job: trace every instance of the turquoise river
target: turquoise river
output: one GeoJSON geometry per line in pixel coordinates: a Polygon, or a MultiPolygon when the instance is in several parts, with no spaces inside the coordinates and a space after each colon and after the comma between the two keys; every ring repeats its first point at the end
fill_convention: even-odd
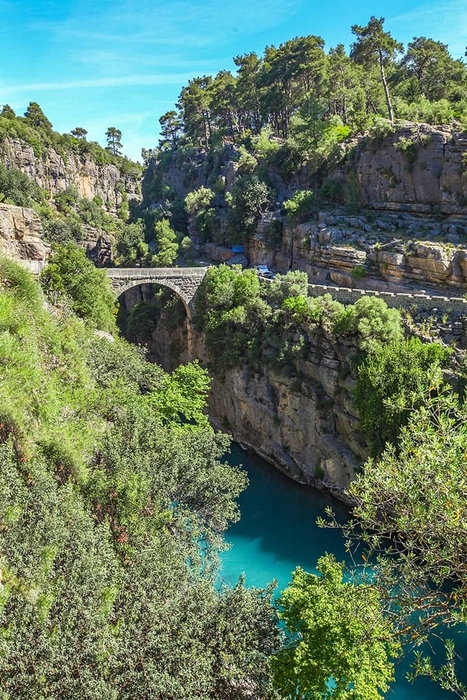
{"type": "MultiPolygon", "coordinates": [[[[227,538],[232,547],[223,555],[222,578],[233,584],[243,572],[246,576],[246,584],[254,586],[264,586],[273,579],[277,579],[279,591],[289,583],[294,568],[300,566],[306,570],[313,571],[318,558],[326,552],[332,552],[340,560],[345,558],[343,541],[339,531],[317,528],[316,523],[317,516],[324,515],[325,505],[331,505],[339,518],[346,519],[346,509],[337,501],[322,492],[297,484],[266,463],[234,445],[229,461],[232,465],[242,464],[249,476],[250,485],[240,498],[241,520],[229,530],[227,538]]],[[[453,700],[454,694],[443,691],[435,684],[424,678],[419,678],[412,684],[404,679],[408,663],[402,662],[397,666],[396,681],[386,696],[390,700],[453,700]]],[[[467,651],[467,644],[464,638],[463,648],[467,651]]],[[[459,661],[461,673],[464,663],[459,661]]]]}

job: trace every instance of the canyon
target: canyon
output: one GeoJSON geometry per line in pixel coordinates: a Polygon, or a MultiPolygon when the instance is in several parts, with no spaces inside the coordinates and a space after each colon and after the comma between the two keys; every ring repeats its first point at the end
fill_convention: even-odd
{"type": "MultiPolygon", "coordinates": [[[[467,135],[446,127],[406,124],[393,132],[347,146],[341,161],[326,173],[326,181],[347,192],[352,184],[359,204],[352,212],[352,202],[329,205],[301,223],[290,222],[280,204],[298,188],[312,186],[310,175],[303,168],[285,183],[271,166],[269,176],[277,185],[278,207],[263,215],[244,246],[248,265],[265,264],[281,274],[293,269],[306,272],[313,294],[326,291],[347,304],[359,297],[360,292],[405,294],[406,322],[412,332],[428,340],[437,338],[462,350],[467,344],[467,317],[463,298],[467,282],[467,190],[466,159],[467,135]],[[279,222],[281,236],[272,246],[267,231],[274,220],[279,222]],[[439,301],[422,303],[424,292],[436,296],[439,301]]],[[[259,373],[242,366],[213,377],[209,406],[212,423],[295,479],[341,492],[351,481],[369,453],[352,399],[357,374],[352,360],[358,348],[337,340],[323,329],[303,329],[307,356],[296,358],[286,371],[266,367],[259,373]]],[[[45,159],[36,157],[32,148],[15,141],[2,145],[2,156],[54,193],[74,184],[82,196],[100,196],[108,212],[115,214],[123,196],[140,197],[137,182],[120,177],[115,166],[102,166],[49,152],[45,159]]],[[[37,262],[46,262],[50,250],[43,238],[39,217],[33,210],[0,204],[0,248],[7,256],[37,262]]],[[[135,338],[148,344],[150,356],[168,369],[194,358],[208,364],[203,338],[186,318],[178,326],[165,322],[170,311],[162,313],[151,339],[135,338]]],[[[161,177],[156,161],[150,162],[142,183],[147,206],[157,206],[157,201],[150,201],[151,184],[157,174],[181,197],[213,180],[203,149],[183,160],[175,152],[161,177]]],[[[200,258],[212,263],[235,262],[235,253],[223,243],[198,241],[193,220],[188,223],[200,258]]],[[[226,145],[215,173],[229,190],[241,173],[232,148],[226,145]]],[[[123,303],[128,312],[137,301],[151,299],[151,288],[143,286],[126,292],[123,303]]],[[[91,256],[100,234],[91,235],[84,244],[91,256]]],[[[222,198],[216,198],[221,227],[225,221],[222,198]]]]}

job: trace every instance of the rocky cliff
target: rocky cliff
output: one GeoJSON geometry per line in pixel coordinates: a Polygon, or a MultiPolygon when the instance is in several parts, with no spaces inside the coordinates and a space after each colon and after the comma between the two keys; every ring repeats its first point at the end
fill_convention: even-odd
{"type": "MultiPolygon", "coordinates": [[[[250,264],[265,263],[281,272],[296,269],[307,272],[310,282],[328,283],[353,287],[402,290],[416,286],[465,289],[467,283],[467,133],[451,127],[404,123],[392,129],[387,122],[382,131],[344,144],[339,162],[311,173],[304,166],[287,178],[281,177],[280,168],[273,162],[262,162],[261,168],[276,197],[277,210],[266,213],[245,245],[250,264]],[[311,214],[306,222],[296,225],[279,206],[297,190],[332,191],[337,202],[311,214]],[[270,238],[271,223],[283,234],[270,238]]],[[[145,196],[148,204],[164,194],[183,199],[188,192],[203,186],[211,187],[217,193],[213,202],[220,231],[215,240],[222,244],[227,207],[225,194],[231,191],[235,181],[246,173],[233,146],[225,146],[223,150],[211,155],[200,149],[185,152],[181,149],[165,156],[163,161],[152,161],[145,175],[145,196]]],[[[228,260],[233,255],[228,248],[209,242],[204,246],[204,256],[217,262],[228,260]]],[[[196,237],[196,231],[190,219],[188,231],[196,237]]]]}
{"type": "MultiPolygon", "coordinates": [[[[296,480],[318,486],[324,485],[339,492],[347,486],[369,453],[352,400],[352,392],[357,378],[350,358],[357,352],[357,347],[338,342],[321,327],[310,327],[307,332],[308,351],[306,359],[297,358],[285,368],[280,370],[265,366],[260,373],[242,367],[228,370],[221,376],[213,373],[209,403],[209,414],[215,427],[232,435],[235,440],[248,447],[296,480]]],[[[150,340],[140,337],[135,339],[149,347],[149,357],[170,371],[182,362],[198,359],[205,365],[208,361],[203,335],[196,332],[187,320],[175,326],[173,322],[174,308],[173,303],[167,306],[157,318],[157,323],[150,340]]],[[[132,289],[123,296],[122,303],[129,311],[138,300],[150,302],[152,292],[146,287],[132,289]]]]}
{"type": "Polygon", "coordinates": [[[50,192],[52,198],[58,192],[63,190],[72,185],[76,187],[80,197],[92,199],[96,196],[100,197],[106,210],[115,216],[125,197],[140,199],[140,177],[133,174],[124,174],[113,164],[98,165],[89,155],[79,155],[70,150],[62,154],[56,152],[53,148],[49,148],[40,155],[36,155],[33,146],[18,138],[6,137],[0,144],[0,160],[10,166],[17,168],[34,180],[39,186],[50,192]]]}
{"type": "Polygon", "coordinates": [[[368,455],[367,449],[351,399],[351,393],[355,380],[349,367],[349,348],[339,347],[323,335],[314,338],[315,346],[311,351],[314,360],[301,361],[296,369],[300,375],[273,372],[267,368],[259,375],[245,368],[228,371],[222,381],[217,376],[213,379],[209,405],[210,416],[218,428],[231,433],[235,440],[245,445],[298,481],[318,486],[323,484],[338,491],[348,486],[358,468],[368,455]]]}
{"type": "Polygon", "coordinates": [[[467,288],[467,220],[458,216],[445,219],[407,214],[348,215],[343,209],[337,207],[336,211],[319,213],[315,220],[298,225],[284,224],[281,241],[277,247],[271,249],[262,230],[270,217],[266,216],[248,243],[247,251],[251,264],[265,263],[283,273],[291,269],[306,271],[310,282],[366,289],[379,289],[408,290],[417,286],[459,291],[467,288]]]}
{"type": "Polygon", "coordinates": [[[362,139],[347,157],[347,173],[340,173],[347,181],[350,175],[357,178],[360,202],[363,206],[382,211],[398,211],[436,215],[467,216],[467,133],[448,127],[406,123],[385,136],[374,139],[362,139]]]}
{"type": "Polygon", "coordinates": [[[50,249],[43,239],[42,225],[38,216],[34,210],[0,203],[0,252],[10,258],[27,261],[38,262],[46,262],[50,249]]]}

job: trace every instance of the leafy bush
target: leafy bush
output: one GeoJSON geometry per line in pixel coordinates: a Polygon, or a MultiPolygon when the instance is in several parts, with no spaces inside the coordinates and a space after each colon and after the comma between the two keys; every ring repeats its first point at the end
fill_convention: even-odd
{"type": "Polygon", "coordinates": [[[307,297],[308,293],[308,278],[306,273],[301,271],[290,271],[284,275],[276,275],[267,286],[264,291],[264,295],[268,302],[280,307],[287,298],[300,296],[307,297]]]}
{"type": "Polygon", "coordinates": [[[202,186],[201,187],[189,193],[185,199],[185,208],[188,214],[194,217],[197,229],[200,237],[202,241],[211,240],[216,226],[217,218],[216,212],[212,205],[215,196],[215,192],[209,188],[202,186]]]}
{"type": "Polygon", "coordinates": [[[283,226],[282,220],[278,218],[275,218],[268,224],[264,232],[264,239],[267,247],[272,249],[276,249],[280,245],[282,240],[283,226]]]}
{"type": "Polygon", "coordinates": [[[255,175],[246,175],[237,179],[232,189],[228,218],[229,240],[232,242],[242,242],[247,236],[253,232],[256,225],[262,214],[269,209],[272,201],[272,192],[268,186],[255,175]]]}
{"type": "Polygon", "coordinates": [[[354,304],[345,308],[339,316],[334,320],[333,329],[336,335],[354,336],[360,349],[369,352],[381,344],[388,343],[401,340],[403,335],[400,317],[400,312],[396,309],[390,309],[384,301],[376,297],[364,296],[354,304]]]}
{"type": "Polygon", "coordinates": [[[186,211],[190,214],[196,214],[203,210],[207,209],[211,204],[216,194],[209,188],[202,186],[197,189],[189,192],[185,198],[185,203],[186,211]]]}
{"type": "Polygon", "coordinates": [[[318,698],[366,698],[370,700],[381,698],[380,691],[386,691],[394,677],[394,660],[400,653],[400,645],[395,639],[395,633],[390,617],[381,616],[382,599],[376,587],[364,581],[348,581],[344,576],[344,564],[338,563],[332,555],[326,555],[319,559],[317,565],[318,575],[306,572],[299,568],[293,572],[292,583],[283,591],[279,601],[280,610],[279,617],[283,620],[290,635],[290,642],[272,661],[275,684],[283,697],[318,698]]]}
{"type": "Polygon", "coordinates": [[[428,393],[437,391],[442,383],[442,369],[450,354],[450,350],[436,343],[424,345],[417,337],[404,340],[393,340],[383,344],[373,345],[370,354],[358,370],[358,379],[355,394],[355,404],[358,410],[361,424],[366,434],[373,456],[379,455],[387,443],[397,446],[401,427],[406,425],[412,412],[423,404],[428,393]]]}
{"type": "Polygon", "coordinates": [[[254,685],[262,697],[271,694],[267,657],[278,648],[278,633],[271,601],[272,590],[246,589],[241,581],[235,588],[216,587],[216,564],[224,529],[239,517],[236,499],[247,483],[245,475],[220,460],[228,444],[227,437],[214,434],[204,414],[208,376],[196,365],[183,367],[171,376],[145,361],[140,351],[121,341],[99,337],[72,314],[58,316],[47,312],[42,304],[31,304],[33,278],[7,262],[0,279],[0,500],[2,571],[0,619],[2,694],[22,700],[33,697],[120,698],[160,696],[170,700],[228,696],[233,684],[254,685]],[[226,634],[233,624],[237,635],[226,634]]]}
{"type": "Polygon", "coordinates": [[[307,334],[312,326],[321,323],[328,328],[334,316],[341,313],[342,306],[328,295],[315,299],[307,298],[308,281],[305,273],[297,271],[289,272],[286,276],[276,275],[271,282],[261,283],[255,271],[223,266],[210,268],[201,284],[195,299],[195,324],[198,329],[204,331],[207,347],[213,367],[221,372],[228,368],[244,364],[258,370],[266,364],[271,365],[282,371],[291,372],[293,359],[307,356],[309,345],[307,334]]]}
{"type": "Polygon", "coordinates": [[[117,232],[117,242],[116,246],[117,258],[116,262],[120,265],[125,266],[134,266],[137,261],[141,261],[148,253],[148,246],[144,239],[144,224],[141,219],[133,223],[125,225],[117,232]]]}
{"type": "Polygon", "coordinates": [[[14,261],[0,255],[0,288],[12,295],[14,299],[26,303],[32,307],[37,307],[41,300],[40,290],[30,273],[14,261]]]}
{"type": "Polygon", "coordinates": [[[323,202],[331,204],[342,203],[344,198],[343,183],[332,179],[326,179],[320,188],[318,194],[319,200],[323,202]]]}
{"type": "Polygon", "coordinates": [[[72,309],[89,324],[98,329],[112,332],[116,330],[114,310],[116,300],[107,275],[105,271],[95,268],[92,262],[87,259],[83,250],[75,244],[71,243],[64,246],[58,244],[54,250],[54,254],[48,265],[41,274],[41,281],[46,294],[55,301],[69,301],[72,309]]]}
{"type": "Polygon", "coordinates": [[[79,242],[83,240],[85,235],[84,227],[78,217],[73,217],[71,215],[62,218],[42,219],[44,229],[45,237],[52,243],[63,245],[72,242],[79,242]]]}
{"type": "Polygon", "coordinates": [[[252,154],[248,152],[244,145],[240,145],[237,156],[238,169],[244,174],[248,174],[254,172],[258,164],[257,160],[252,154]]]}
{"type": "Polygon", "coordinates": [[[37,184],[21,171],[12,167],[8,167],[0,162],[0,202],[23,207],[31,207],[35,202],[40,204],[45,202],[45,194],[37,184]]]}
{"type": "Polygon", "coordinates": [[[167,267],[172,266],[178,254],[179,245],[177,241],[177,237],[175,233],[172,229],[168,220],[166,219],[162,219],[156,223],[154,228],[155,232],[157,248],[157,254],[152,257],[151,264],[155,267],[167,267]]]}
{"type": "Polygon", "coordinates": [[[285,201],[283,206],[288,216],[293,223],[300,223],[306,220],[311,212],[314,201],[314,196],[312,191],[306,190],[297,190],[291,199],[285,201]]]}
{"type": "Polygon", "coordinates": [[[279,149],[279,144],[277,140],[272,139],[272,129],[268,126],[262,128],[259,134],[251,138],[251,142],[253,147],[254,153],[259,157],[265,159],[271,158],[279,149]]]}

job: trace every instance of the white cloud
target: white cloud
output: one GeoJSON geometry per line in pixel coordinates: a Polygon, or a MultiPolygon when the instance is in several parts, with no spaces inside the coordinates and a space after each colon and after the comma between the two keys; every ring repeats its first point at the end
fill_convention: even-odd
{"type": "Polygon", "coordinates": [[[93,79],[87,79],[52,82],[36,83],[9,86],[3,85],[0,88],[0,95],[24,93],[30,93],[36,91],[53,91],[66,90],[136,86],[155,86],[183,84],[192,78],[194,74],[190,73],[160,74],[141,74],[121,76],[106,77],[93,79]]]}
{"type": "Polygon", "coordinates": [[[448,44],[451,55],[455,58],[462,58],[467,42],[467,6],[465,0],[449,0],[445,2],[425,3],[403,14],[388,19],[388,25],[400,27],[392,32],[396,37],[409,27],[411,28],[410,35],[405,41],[411,41],[414,36],[426,36],[435,40],[448,44]]]}

